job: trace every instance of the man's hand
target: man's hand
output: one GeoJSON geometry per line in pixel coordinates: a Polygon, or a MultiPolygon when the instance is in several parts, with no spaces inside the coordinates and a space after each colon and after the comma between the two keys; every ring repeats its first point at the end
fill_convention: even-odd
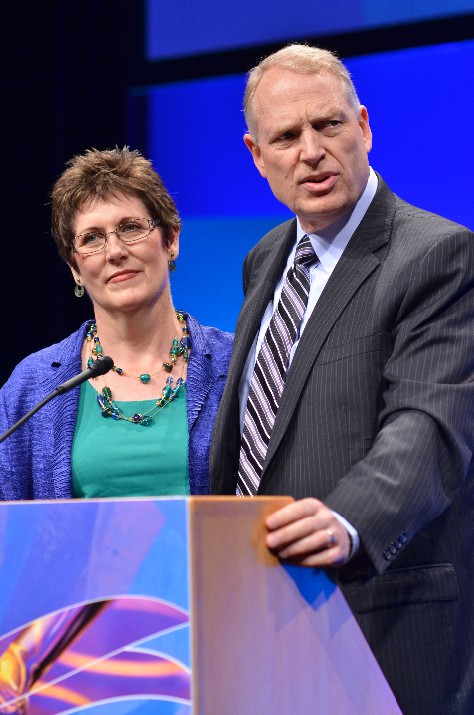
{"type": "Polygon", "coordinates": [[[305,498],[294,502],[278,510],[266,518],[265,523],[269,533],[266,538],[266,543],[269,549],[279,558],[290,561],[295,564],[305,566],[323,568],[340,566],[348,561],[351,550],[351,540],[347,531],[331,510],[320,501],[313,498],[305,498]]]}

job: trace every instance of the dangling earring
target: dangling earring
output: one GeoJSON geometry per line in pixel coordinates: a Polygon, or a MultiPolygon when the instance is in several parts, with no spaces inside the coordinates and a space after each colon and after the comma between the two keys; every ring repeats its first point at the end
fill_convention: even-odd
{"type": "Polygon", "coordinates": [[[74,288],[74,294],[76,298],[82,298],[84,295],[85,291],[84,287],[81,283],[80,278],[78,278],[74,280],[76,280],[76,284],[74,288]]]}
{"type": "Polygon", "coordinates": [[[169,255],[168,265],[169,271],[170,272],[174,272],[176,268],[176,262],[174,259],[174,252],[171,251],[169,255]]]}

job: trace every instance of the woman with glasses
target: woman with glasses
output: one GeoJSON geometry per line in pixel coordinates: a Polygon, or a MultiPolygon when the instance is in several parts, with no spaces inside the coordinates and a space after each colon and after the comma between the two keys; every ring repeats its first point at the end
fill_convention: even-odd
{"type": "Polygon", "coordinates": [[[0,445],[0,498],[4,500],[205,494],[209,491],[208,456],[211,431],[224,384],[233,336],[214,328],[201,326],[195,318],[173,307],[168,274],[175,269],[179,251],[180,218],[175,204],[151,164],[139,152],[126,148],[103,151],[91,150],[73,158],[52,189],[52,231],[60,256],[67,262],[75,281],[75,296],[89,295],[94,315],[71,336],[26,358],[19,364],[0,391],[0,430],[2,434],[54,389],[105,355],[112,357],[114,368],[51,400],[0,445]]]}

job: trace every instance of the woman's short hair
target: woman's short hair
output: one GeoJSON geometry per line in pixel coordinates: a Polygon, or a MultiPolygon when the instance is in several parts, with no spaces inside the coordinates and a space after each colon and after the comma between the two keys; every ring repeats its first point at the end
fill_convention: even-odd
{"type": "Polygon", "coordinates": [[[305,74],[329,73],[339,79],[347,91],[349,99],[357,112],[360,107],[360,102],[349,72],[345,66],[333,52],[304,44],[293,43],[264,58],[252,69],[248,72],[247,81],[244,97],[244,114],[250,134],[255,132],[255,118],[253,114],[253,100],[258,85],[265,71],[275,66],[305,74]]]}
{"type": "Polygon", "coordinates": [[[182,224],[176,205],[166,189],[161,178],[147,159],[137,150],[132,150],[126,147],[107,150],[90,149],[81,154],[75,156],[66,163],[67,167],[54,184],[51,193],[51,230],[60,255],[67,263],[75,263],[73,251],[74,231],[73,226],[77,211],[90,202],[107,200],[121,195],[134,196],[141,200],[150,212],[151,218],[159,220],[167,244],[182,224]]]}

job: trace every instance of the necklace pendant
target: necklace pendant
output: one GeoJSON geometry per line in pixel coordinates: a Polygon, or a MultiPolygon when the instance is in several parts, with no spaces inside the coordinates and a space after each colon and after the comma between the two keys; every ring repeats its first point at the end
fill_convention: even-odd
{"type": "Polygon", "coordinates": [[[151,375],[147,373],[144,373],[139,376],[139,380],[144,384],[150,383],[151,375]]]}

